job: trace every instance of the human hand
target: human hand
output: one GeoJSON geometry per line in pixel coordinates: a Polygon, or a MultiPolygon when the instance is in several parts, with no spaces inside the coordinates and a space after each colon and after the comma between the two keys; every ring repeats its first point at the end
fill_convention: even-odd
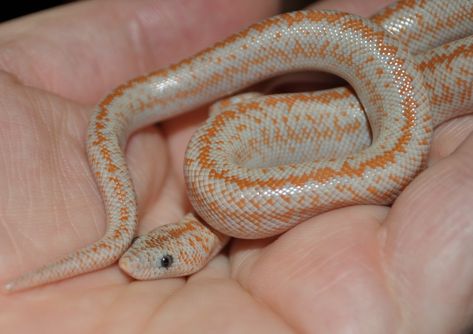
{"type": "MultiPolygon", "coordinates": [[[[421,332],[436,333],[455,332],[464,327],[472,307],[469,299],[473,268],[469,269],[467,259],[472,244],[470,209],[472,159],[467,155],[473,148],[473,139],[464,140],[473,128],[473,118],[465,117],[440,127],[432,153],[432,166],[411,184],[391,208],[362,206],[339,209],[317,217],[272,240],[233,242],[227,255],[221,255],[206,268],[188,279],[133,282],[115,267],[14,295],[0,297],[1,327],[16,333],[21,331],[98,332],[116,331],[133,332],[158,330],[162,332],[278,332],[297,331],[334,333],[349,330],[364,333],[421,332]],[[455,273],[455,285],[448,280],[455,273]]],[[[21,83],[4,74],[0,82],[4,97],[1,106],[4,167],[0,171],[7,194],[2,201],[3,232],[0,244],[0,276],[5,279],[31,269],[98,239],[104,231],[103,206],[87,165],[85,153],[85,131],[92,105],[114,86],[131,77],[175,61],[274,11],[276,5],[268,0],[257,4],[243,1],[231,6],[213,0],[213,6],[220,5],[218,12],[232,20],[222,23],[218,16],[209,21],[209,0],[199,11],[187,9],[189,17],[173,3],[157,2],[153,11],[151,1],[134,2],[97,2],[76,3],[74,12],[67,8],[6,24],[0,28],[0,61],[5,69],[18,77],[21,83]]],[[[189,137],[205,114],[204,110],[167,122],[161,126],[162,131],[151,127],[131,137],[127,153],[140,204],[140,234],[158,225],[175,221],[189,209],[181,176],[183,153],[189,137]]],[[[366,14],[380,4],[371,3],[369,8],[353,7],[366,14]]]]}

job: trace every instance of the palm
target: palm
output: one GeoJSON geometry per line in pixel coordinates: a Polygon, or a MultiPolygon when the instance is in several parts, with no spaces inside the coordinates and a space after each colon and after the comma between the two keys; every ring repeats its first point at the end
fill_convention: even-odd
{"type": "MultiPolygon", "coordinates": [[[[472,311],[473,268],[467,263],[473,242],[469,203],[472,196],[472,139],[466,140],[453,155],[443,158],[464,139],[473,127],[472,117],[446,125],[439,133],[433,157],[441,160],[414,181],[391,208],[368,206],[344,208],[317,217],[293,229],[277,239],[258,241],[234,241],[226,254],[218,257],[207,267],[187,280],[180,279],[140,282],[132,282],[116,266],[20,294],[0,297],[1,324],[11,332],[56,330],[60,332],[116,331],[133,332],[156,329],[163,333],[176,332],[272,332],[303,331],[336,333],[348,330],[364,333],[412,332],[419,333],[451,333],[465,327],[466,318],[472,311]]],[[[103,206],[88,167],[84,146],[86,127],[91,103],[113,86],[131,76],[166,63],[169,59],[151,60],[151,54],[145,52],[140,68],[122,66],[128,55],[119,60],[112,50],[109,56],[118,64],[82,64],[83,69],[71,67],[59,53],[59,49],[51,51],[47,47],[66,40],[53,36],[39,42],[27,39],[34,29],[31,25],[10,49],[17,53],[22,42],[31,50],[50,52],[59,63],[51,64],[45,58],[34,61],[25,54],[12,62],[20,68],[23,63],[35,64],[29,73],[14,72],[25,85],[4,74],[0,79],[2,94],[2,166],[0,171],[6,193],[1,204],[2,232],[0,236],[0,278],[5,279],[35,267],[99,238],[104,230],[103,206]],[[87,74],[87,68],[104,68],[104,78],[97,78],[95,73],[87,74]],[[52,76],[53,66],[65,67],[59,78],[52,76]],[[86,73],[76,81],[73,74],[86,73]]],[[[192,116],[170,121],[160,129],[149,128],[132,137],[128,147],[128,157],[139,198],[142,233],[159,224],[175,221],[188,209],[180,169],[183,153],[188,138],[203,116],[203,111],[192,116]]],[[[66,18],[43,24],[44,34],[70,24],[66,18]]],[[[245,18],[248,22],[271,11],[269,1],[253,17],[245,18]]],[[[190,42],[188,53],[204,46],[210,41],[190,42]]],[[[15,29],[7,25],[0,35],[4,39],[15,29]]],[[[235,30],[244,23],[242,19],[226,31],[235,30]]]]}

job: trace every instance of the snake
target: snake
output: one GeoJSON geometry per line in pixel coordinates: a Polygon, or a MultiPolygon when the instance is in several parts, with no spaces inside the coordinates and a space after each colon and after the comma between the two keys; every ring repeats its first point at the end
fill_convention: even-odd
{"type": "Polygon", "coordinates": [[[305,10],[282,14],[266,19],[179,63],[133,79],[117,87],[94,108],[88,128],[87,153],[90,167],[103,200],[107,222],[105,234],[101,239],[62,258],[8,281],[3,287],[8,293],[57,281],[100,269],[118,262],[121,269],[136,279],[153,279],[185,276],[199,271],[221,250],[230,238],[258,239],[279,235],[318,214],[342,207],[361,204],[390,205],[407,185],[426,167],[434,127],[446,121],[470,112],[473,104],[473,1],[402,0],[388,6],[369,19],[338,11],[305,10]],[[125,158],[125,149],[128,137],[139,129],[214,102],[208,119],[191,138],[185,155],[184,172],[187,192],[193,211],[176,223],[165,225],[137,238],[137,199],[125,158]],[[320,71],[332,73],[344,79],[349,85],[326,90],[269,95],[242,90],[263,80],[294,71],[320,71]]]}

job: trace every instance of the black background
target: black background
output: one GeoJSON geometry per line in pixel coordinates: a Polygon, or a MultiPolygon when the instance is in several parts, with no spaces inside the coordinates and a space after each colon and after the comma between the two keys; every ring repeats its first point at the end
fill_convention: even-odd
{"type": "Polygon", "coordinates": [[[0,21],[4,21],[38,11],[48,8],[66,3],[71,1],[65,0],[43,0],[39,1],[31,0],[17,0],[7,5],[4,3],[0,11],[0,21]]]}

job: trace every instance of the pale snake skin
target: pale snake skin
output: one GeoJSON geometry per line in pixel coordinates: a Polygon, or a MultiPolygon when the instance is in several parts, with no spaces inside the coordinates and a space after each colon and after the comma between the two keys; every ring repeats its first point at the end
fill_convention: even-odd
{"type": "Polygon", "coordinates": [[[104,200],[107,217],[107,232],[101,240],[58,261],[15,279],[4,286],[6,291],[16,291],[99,269],[114,263],[129,248],[136,231],[136,198],[123,153],[128,136],[137,129],[193,109],[269,77],[295,70],[323,70],[338,74],[349,82],[357,93],[359,101],[349,88],[340,88],[326,91],[261,97],[256,93],[223,100],[214,106],[208,121],[192,138],[186,154],[185,173],[189,196],[195,210],[211,228],[202,225],[190,214],[178,224],[168,225],[138,239],[120,261],[120,266],[133,277],[145,279],[186,275],[199,270],[220,250],[230,236],[242,238],[260,238],[280,234],[302,221],[327,210],[354,204],[389,204],[425,166],[434,126],[469,111],[473,104],[473,40],[467,37],[473,33],[473,1],[415,1],[407,0],[393,4],[370,20],[332,11],[302,11],[273,17],[255,25],[188,60],[173,66],[130,81],[116,89],[98,105],[89,126],[87,147],[90,164],[104,200]],[[370,136],[364,111],[369,119],[372,132],[370,136]]]}

